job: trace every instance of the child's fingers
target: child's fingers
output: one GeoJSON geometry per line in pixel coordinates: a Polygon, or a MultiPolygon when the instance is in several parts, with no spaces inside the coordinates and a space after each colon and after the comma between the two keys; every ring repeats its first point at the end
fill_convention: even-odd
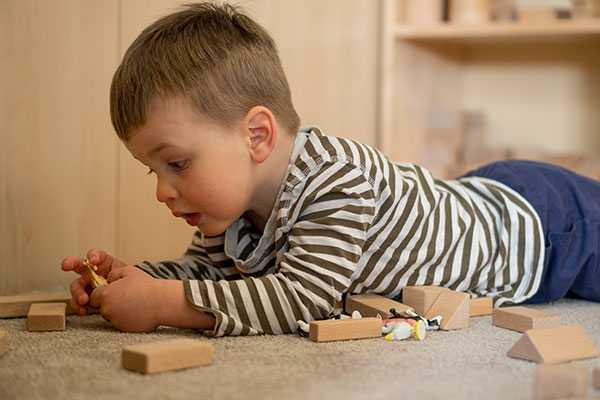
{"type": "Polygon", "coordinates": [[[106,286],[101,286],[95,289],[94,289],[89,298],[89,305],[92,307],[97,308],[101,308],[101,301],[104,290],[108,289],[108,286],[104,285],[106,286]]]}
{"type": "Polygon", "coordinates": [[[128,273],[129,269],[127,268],[117,268],[115,269],[114,269],[109,273],[107,277],[107,281],[110,283],[120,279],[124,277],[128,273]]]}
{"type": "Polygon", "coordinates": [[[89,296],[85,290],[86,286],[86,281],[81,277],[72,282],[70,286],[71,297],[70,304],[73,309],[77,314],[84,315],[87,313],[87,304],[89,300],[89,296]]]}
{"type": "Polygon", "coordinates": [[[112,261],[111,257],[102,249],[95,248],[88,251],[86,256],[89,261],[97,266],[103,270],[107,270],[110,269],[110,265],[112,261]]]}
{"type": "Polygon", "coordinates": [[[89,296],[86,291],[87,284],[86,280],[82,277],[80,277],[72,282],[70,286],[70,291],[73,299],[75,299],[81,306],[86,305],[89,300],[89,296]]]}
{"type": "Polygon", "coordinates": [[[78,272],[79,267],[83,265],[82,263],[83,259],[81,257],[73,256],[69,256],[64,259],[61,263],[61,269],[64,271],[73,271],[78,272]]]}

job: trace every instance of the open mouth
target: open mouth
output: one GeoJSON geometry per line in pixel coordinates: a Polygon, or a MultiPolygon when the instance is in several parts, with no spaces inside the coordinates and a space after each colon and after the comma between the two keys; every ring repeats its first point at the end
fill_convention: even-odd
{"type": "Polygon", "coordinates": [[[193,226],[197,225],[201,218],[201,214],[199,213],[190,213],[188,214],[184,214],[183,217],[189,225],[193,226]]]}

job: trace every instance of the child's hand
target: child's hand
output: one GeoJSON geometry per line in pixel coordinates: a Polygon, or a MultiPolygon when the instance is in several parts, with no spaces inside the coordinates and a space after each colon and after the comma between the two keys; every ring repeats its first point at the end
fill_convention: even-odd
{"type": "Polygon", "coordinates": [[[147,332],[155,329],[159,324],[158,312],[160,304],[157,299],[161,297],[160,280],[152,277],[138,268],[131,266],[115,269],[109,273],[108,278],[109,285],[98,287],[91,294],[90,303],[91,307],[100,307],[101,315],[119,330],[130,332],[147,332]]]}
{"type": "MultiPolygon", "coordinates": [[[[69,256],[62,261],[61,268],[65,271],[73,271],[81,275],[71,283],[70,288],[72,297],[70,301],[71,308],[79,315],[85,315],[87,312],[87,306],[89,302],[91,294],[93,290],[87,270],[83,263],[84,259],[76,256],[69,256]]],[[[87,256],[88,260],[99,268],[97,273],[102,276],[107,276],[111,271],[126,266],[126,263],[113,257],[104,251],[99,249],[93,249],[88,251],[87,256]]]]}

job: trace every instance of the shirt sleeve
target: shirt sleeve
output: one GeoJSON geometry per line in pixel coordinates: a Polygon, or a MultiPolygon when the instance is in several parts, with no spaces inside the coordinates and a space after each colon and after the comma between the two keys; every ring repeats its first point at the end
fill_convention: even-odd
{"type": "Polygon", "coordinates": [[[375,211],[373,190],[365,178],[350,168],[347,174],[338,174],[344,184],[329,180],[313,182],[313,187],[304,191],[309,193],[297,204],[298,216],[291,225],[287,237],[288,248],[278,260],[274,273],[258,278],[250,278],[227,281],[191,280],[183,282],[188,300],[199,310],[212,314],[216,319],[216,326],[212,332],[206,332],[210,336],[290,333],[296,331],[296,320],[310,321],[328,316],[349,286],[352,275],[361,256],[369,228],[374,218],[375,211]]]}
{"type": "Polygon", "coordinates": [[[156,278],[165,279],[176,279],[180,280],[193,279],[208,279],[213,280],[232,279],[236,279],[240,277],[239,271],[235,267],[232,261],[224,256],[223,251],[223,247],[224,239],[223,235],[214,237],[206,237],[198,231],[194,234],[192,242],[182,257],[173,260],[158,262],[150,262],[146,261],[136,266],[156,278]]]}

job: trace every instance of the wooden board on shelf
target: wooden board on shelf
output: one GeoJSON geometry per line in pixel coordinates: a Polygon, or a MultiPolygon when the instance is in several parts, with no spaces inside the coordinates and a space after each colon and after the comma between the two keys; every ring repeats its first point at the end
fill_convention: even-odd
{"type": "Polygon", "coordinates": [[[569,36],[600,35],[600,20],[591,20],[559,20],[533,24],[515,22],[507,23],[472,24],[467,25],[451,24],[444,24],[424,27],[420,26],[398,25],[393,29],[396,39],[413,40],[439,40],[454,39],[461,40],[473,39],[480,40],[484,39],[523,38],[569,36]]]}

